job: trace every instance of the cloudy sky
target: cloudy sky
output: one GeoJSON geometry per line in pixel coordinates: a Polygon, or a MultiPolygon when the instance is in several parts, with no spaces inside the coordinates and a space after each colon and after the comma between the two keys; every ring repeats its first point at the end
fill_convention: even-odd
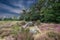
{"type": "Polygon", "coordinates": [[[18,16],[19,14],[20,13],[21,13],[23,9],[29,9],[30,6],[38,0],[0,0],[0,17],[5,16],[15,16],[13,15],[18,16]]]}

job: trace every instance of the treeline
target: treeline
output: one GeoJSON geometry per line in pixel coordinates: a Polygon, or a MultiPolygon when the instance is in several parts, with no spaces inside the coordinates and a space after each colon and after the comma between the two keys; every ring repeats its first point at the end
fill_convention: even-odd
{"type": "Polygon", "coordinates": [[[38,0],[38,2],[34,4],[33,5],[29,10],[30,11],[24,10],[23,9],[23,13],[21,15],[20,20],[31,21],[35,21],[40,20],[41,22],[50,23],[50,22],[55,23],[60,23],[60,0],[38,0]]]}
{"type": "Polygon", "coordinates": [[[15,18],[17,19],[7,18],[0,18],[0,21],[19,21],[19,19],[15,18]]]}

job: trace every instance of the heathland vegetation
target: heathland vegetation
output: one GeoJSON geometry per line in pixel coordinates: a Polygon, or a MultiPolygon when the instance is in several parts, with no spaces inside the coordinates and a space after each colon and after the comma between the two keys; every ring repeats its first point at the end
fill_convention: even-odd
{"type": "Polygon", "coordinates": [[[15,18],[15,16],[12,20],[12,18],[8,18],[0,19],[1,20],[0,23],[0,40],[60,40],[60,0],[37,0],[37,2],[32,5],[29,10],[30,11],[25,10],[25,9],[21,11],[23,11],[20,15],[19,19],[15,18]],[[58,23],[59,23],[59,24],[58,25],[58,23]]]}

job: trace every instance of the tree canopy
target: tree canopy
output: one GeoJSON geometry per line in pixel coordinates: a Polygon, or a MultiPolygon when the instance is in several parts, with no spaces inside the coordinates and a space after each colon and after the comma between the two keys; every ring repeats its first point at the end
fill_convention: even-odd
{"type": "Polygon", "coordinates": [[[23,14],[21,15],[24,15],[19,18],[21,19],[22,17],[23,20],[30,21],[35,21],[40,20],[41,22],[45,22],[50,23],[51,22],[56,23],[60,23],[60,0],[38,0],[38,2],[34,4],[33,5],[29,10],[31,11],[27,12],[27,10],[23,10],[23,14]]]}

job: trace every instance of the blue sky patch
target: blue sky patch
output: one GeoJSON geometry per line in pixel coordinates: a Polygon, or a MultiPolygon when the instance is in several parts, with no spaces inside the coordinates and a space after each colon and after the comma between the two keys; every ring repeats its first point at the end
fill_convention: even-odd
{"type": "Polygon", "coordinates": [[[19,15],[22,11],[24,9],[29,9],[30,6],[38,0],[0,0],[0,16],[7,16],[15,15],[15,16],[19,15]],[[9,15],[7,15],[7,14],[8,14],[9,15]]]}

